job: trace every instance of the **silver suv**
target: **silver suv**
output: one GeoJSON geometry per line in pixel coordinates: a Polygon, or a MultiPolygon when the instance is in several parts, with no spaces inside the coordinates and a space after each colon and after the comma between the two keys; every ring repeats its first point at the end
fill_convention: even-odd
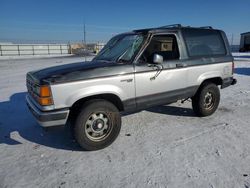
{"type": "Polygon", "coordinates": [[[196,28],[192,27],[185,27],[178,25],[165,26],[157,28],[143,29],[117,35],[111,39],[95,58],[90,62],[84,62],[58,66],[27,73],[27,84],[28,92],[26,100],[29,108],[41,126],[46,127],[60,125],[70,122],[74,129],[74,135],[80,146],[87,150],[94,150],[103,148],[109,145],[115,140],[119,133],[121,125],[121,112],[136,111],[154,106],[172,103],[178,100],[191,98],[194,112],[199,116],[207,116],[213,114],[219,105],[220,93],[218,86],[222,89],[236,83],[233,74],[234,64],[226,36],[223,31],[207,27],[196,28]]]}

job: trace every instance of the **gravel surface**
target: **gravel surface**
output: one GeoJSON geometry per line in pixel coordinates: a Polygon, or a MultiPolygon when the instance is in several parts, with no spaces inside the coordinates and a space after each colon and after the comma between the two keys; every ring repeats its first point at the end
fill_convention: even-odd
{"type": "Polygon", "coordinates": [[[25,75],[28,71],[54,65],[83,61],[81,57],[69,57],[63,58],[16,60],[0,60],[0,187],[86,187],[90,188],[105,187],[166,187],[175,188],[179,187],[232,188],[239,187],[246,188],[250,187],[250,71],[250,60],[239,60],[235,61],[236,71],[235,76],[238,80],[238,84],[221,90],[221,102],[219,108],[213,116],[202,118],[195,117],[191,108],[191,103],[188,101],[183,104],[179,102],[166,106],[155,107],[135,114],[126,115],[122,119],[122,128],[119,136],[115,142],[109,147],[99,151],[90,152],[82,151],[75,142],[67,128],[59,127],[44,129],[39,126],[25,105],[25,96],[26,92],[25,81],[25,75]]]}

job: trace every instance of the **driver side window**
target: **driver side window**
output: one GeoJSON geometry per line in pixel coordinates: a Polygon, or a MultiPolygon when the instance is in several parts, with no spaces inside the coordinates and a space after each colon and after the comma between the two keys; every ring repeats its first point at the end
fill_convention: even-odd
{"type": "Polygon", "coordinates": [[[162,56],[164,61],[179,59],[179,52],[176,37],[173,35],[156,35],[151,39],[150,43],[144,51],[140,59],[142,62],[153,63],[153,58],[154,54],[157,54],[162,56]]]}

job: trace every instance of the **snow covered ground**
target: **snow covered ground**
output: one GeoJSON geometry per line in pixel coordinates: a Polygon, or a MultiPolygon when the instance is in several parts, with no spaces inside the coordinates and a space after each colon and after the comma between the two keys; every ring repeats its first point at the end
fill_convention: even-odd
{"type": "Polygon", "coordinates": [[[195,117],[192,111],[190,101],[183,104],[178,102],[171,105],[152,108],[135,114],[127,115],[122,118],[123,124],[121,132],[117,140],[109,147],[99,151],[89,152],[82,151],[72,138],[68,130],[63,127],[57,127],[47,130],[42,129],[35,121],[25,104],[25,75],[28,71],[56,65],[80,61],[84,59],[79,57],[19,60],[0,60],[0,187],[91,187],[166,187],[175,188],[179,187],[232,188],[239,187],[250,188],[250,65],[250,61],[242,59],[235,61],[236,71],[235,77],[239,80],[237,85],[221,90],[221,102],[219,108],[213,116],[202,118],[195,117]]]}

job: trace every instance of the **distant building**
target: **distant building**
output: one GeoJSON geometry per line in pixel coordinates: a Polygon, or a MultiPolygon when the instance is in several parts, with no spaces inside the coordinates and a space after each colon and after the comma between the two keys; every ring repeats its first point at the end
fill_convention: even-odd
{"type": "Polygon", "coordinates": [[[238,51],[243,52],[250,52],[250,32],[245,32],[247,33],[242,33],[241,35],[240,46],[240,50],[238,51]]]}
{"type": "Polygon", "coordinates": [[[96,53],[100,53],[99,52],[105,45],[105,43],[99,43],[99,41],[96,45],[96,53]]]}
{"type": "Polygon", "coordinates": [[[88,50],[92,50],[93,52],[97,54],[105,45],[105,43],[101,43],[99,42],[97,43],[91,43],[87,44],[87,48],[88,50]]]}
{"type": "Polygon", "coordinates": [[[83,43],[75,43],[70,45],[70,52],[73,54],[81,55],[92,54],[92,55],[96,54],[104,47],[105,43],[102,43],[98,42],[96,43],[87,43],[86,45],[83,43]]]}

